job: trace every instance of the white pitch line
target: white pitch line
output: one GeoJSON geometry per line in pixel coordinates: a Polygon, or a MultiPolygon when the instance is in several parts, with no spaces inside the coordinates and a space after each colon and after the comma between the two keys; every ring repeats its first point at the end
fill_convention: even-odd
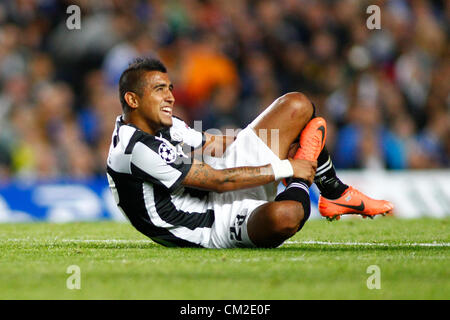
{"type": "MultiPolygon", "coordinates": [[[[315,245],[344,246],[370,246],[393,247],[450,247],[450,243],[439,243],[435,242],[431,243],[380,243],[358,242],[339,242],[317,241],[287,241],[283,244],[292,244],[315,245]]],[[[105,244],[120,243],[124,244],[143,243],[154,243],[150,240],[142,239],[131,240],[127,239],[48,239],[44,240],[28,238],[12,238],[10,239],[0,239],[0,242],[38,242],[42,241],[47,242],[59,242],[68,243],[72,242],[77,243],[92,243],[105,244]]]]}
{"type": "Polygon", "coordinates": [[[104,243],[108,244],[113,243],[123,243],[127,244],[138,243],[151,243],[153,242],[149,239],[150,240],[140,239],[133,240],[125,239],[48,239],[40,240],[42,239],[22,238],[14,238],[10,239],[0,239],[0,242],[38,242],[42,241],[47,242],[63,242],[68,243],[66,242],[85,243],[104,243]]]}
{"type": "Polygon", "coordinates": [[[57,239],[53,241],[69,242],[73,242],[92,243],[153,243],[149,238],[148,240],[142,239],[131,240],[125,239],[61,239],[59,240],[57,239]]]}
{"type": "Polygon", "coordinates": [[[315,245],[346,246],[372,246],[395,247],[413,247],[417,246],[426,247],[449,247],[450,243],[378,243],[356,242],[338,242],[316,241],[286,241],[285,244],[310,244],[315,245]]]}

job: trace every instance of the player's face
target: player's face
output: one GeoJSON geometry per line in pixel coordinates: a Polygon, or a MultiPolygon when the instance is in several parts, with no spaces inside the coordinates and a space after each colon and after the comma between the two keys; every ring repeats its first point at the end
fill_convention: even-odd
{"type": "Polygon", "coordinates": [[[146,72],[144,76],[145,86],[142,96],[139,100],[139,107],[140,113],[150,127],[155,131],[159,130],[163,127],[168,127],[172,126],[172,115],[175,99],[172,93],[173,87],[167,73],[164,73],[156,71],[146,72]]]}

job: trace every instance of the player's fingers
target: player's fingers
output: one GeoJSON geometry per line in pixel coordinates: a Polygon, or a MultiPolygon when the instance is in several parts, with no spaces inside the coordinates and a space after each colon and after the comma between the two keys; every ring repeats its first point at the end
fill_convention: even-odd
{"type": "Polygon", "coordinates": [[[317,167],[317,163],[316,161],[314,166],[313,166],[311,174],[312,180],[313,182],[316,172],[317,167]]]}
{"type": "Polygon", "coordinates": [[[308,180],[310,184],[312,184],[315,176],[315,169],[312,168],[310,172],[309,178],[308,180]]]}

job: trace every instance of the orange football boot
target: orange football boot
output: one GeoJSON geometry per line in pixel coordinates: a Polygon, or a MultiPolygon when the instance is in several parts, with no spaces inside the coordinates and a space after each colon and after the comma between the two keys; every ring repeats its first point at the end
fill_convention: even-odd
{"type": "Polygon", "coordinates": [[[295,155],[294,154],[294,159],[302,159],[312,161],[316,161],[324,146],[326,141],[326,122],[324,118],[320,117],[316,117],[309,121],[303,130],[301,134],[299,142],[300,146],[295,155]]]}
{"type": "Polygon", "coordinates": [[[320,196],[318,205],[320,214],[325,217],[330,221],[339,220],[341,215],[352,214],[358,214],[366,218],[368,217],[372,219],[377,215],[385,215],[392,212],[394,208],[393,204],[388,201],[382,200],[376,200],[367,196],[350,186],[338,199],[333,200],[327,199],[322,196],[320,196]]]}
{"type": "MultiPolygon", "coordinates": [[[[324,146],[325,146],[326,136],[326,122],[324,118],[320,117],[316,117],[309,121],[303,130],[300,136],[299,143],[299,147],[296,153],[293,158],[296,159],[302,159],[310,161],[316,161],[324,146]]],[[[287,180],[283,179],[283,183],[286,187],[287,183],[287,180]]]]}

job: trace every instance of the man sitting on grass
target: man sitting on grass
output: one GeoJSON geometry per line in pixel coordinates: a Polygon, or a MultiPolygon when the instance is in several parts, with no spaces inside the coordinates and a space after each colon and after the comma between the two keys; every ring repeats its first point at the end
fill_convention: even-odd
{"type": "Polygon", "coordinates": [[[190,128],[181,120],[171,115],[175,101],[172,91],[173,87],[165,67],[158,59],[137,59],[121,75],[119,88],[123,114],[117,118],[107,161],[107,174],[111,190],[119,207],[135,228],[156,242],[166,246],[181,246],[215,248],[248,247],[277,247],[301,229],[310,215],[309,187],[314,181],[320,190],[319,210],[322,215],[332,219],[345,214],[358,214],[370,217],[392,211],[393,205],[387,201],[372,199],[339,181],[325,146],[326,134],[326,121],[322,118],[314,116],[314,107],[305,95],[297,92],[288,93],[278,98],[248,126],[236,136],[219,136],[196,131],[190,128]],[[277,196],[277,185],[283,178],[287,188],[277,196]]]}

